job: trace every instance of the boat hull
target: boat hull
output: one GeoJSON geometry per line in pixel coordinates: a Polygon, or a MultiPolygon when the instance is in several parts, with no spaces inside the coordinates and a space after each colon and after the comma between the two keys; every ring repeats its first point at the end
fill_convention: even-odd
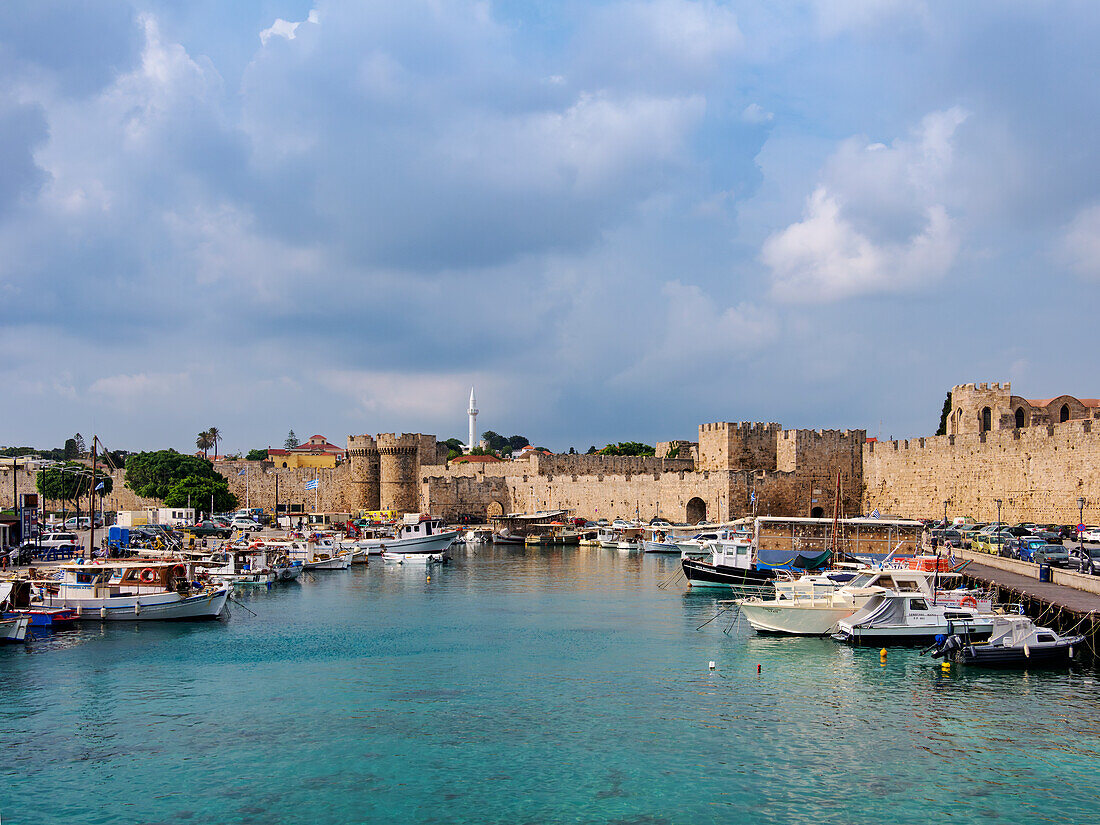
{"type": "MultiPolygon", "coordinates": [[[[837,633],[833,634],[834,639],[856,647],[911,646],[921,646],[933,643],[937,636],[948,635],[958,632],[957,628],[949,624],[933,625],[917,627],[892,626],[863,628],[846,626],[841,622],[837,633]]],[[[992,621],[988,625],[972,624],[968,631],[969,638],[978,641],[988,639],[992,631],[992,621]]]]}
{"type": "Polygon", "coordinates": [[[810,636],[826,636],[835,630],[838,622],[852,615],[856,608],[849,606],[779,606],[774,602],[756,602],[744,601],[739,605],[740,613],[746,618],[753,629],[762,634],[810,636]]]}
{"type": "Polygon", "coordinates": [[[684,557],[681,562],[682,568],[690,586],[694,588],[719,587],[742,587],[748,585],[768,584],[776,577],[773,570],[746,569],[714,564],[684,557]]]}
{"type": "Polygon", "coordinates": [[[16,616],[18,617],[0,619],[0,643],[19,643],[25,641],[26,633],[30,623],[30,616],[16,616]]]}
{"type": "MultiPolygon", "coordinates": [[[[427,554],[444,553],[458,535],[458,531],[447,531],[429,536],[417,536],[405,539],[397,539],[381,540],[381,549],[384,554],[396,554],[405,555],[422,553],[427,554]]],[[[519,543],[523,543],[522,538],[519,543]]]]}
{"type": "Polygon", "coordinates": [[[1029,646],[1026,651],[1021,647],[1002,647],[994,645],[969,645],[957,651],[951,656],[951,660],[962,664],[1010,668],[1027,668],[1041,666],[1057,666],[1069,664],[1084,643],[1084,637],[1078,636],[1058,642],[1029,646]]]}
{"type": "Polygon", "coordinates": [[[677,544],[669,542],[661,542],[646,540],[644,543],[644,550],[648,553],[666,553],[679,555],[682,551],[677,544]]]}
{"type": "Polygon", "coordinates": [[[345,570],[351,567],[351,558],[350,553],[330,558],[303,562],[303,570],[345,570]]]}
{"type": "Polygon", "coordinates": [[[224,610],[230,589],[227,585],[210,592],[184,597],[174,593],[163,593],[126,597],[75,599],[53,599],[51,606],[68,607],[76,610],[78,620],[86,621],[134,621],[211,619],[218,618],[224,610]]]}

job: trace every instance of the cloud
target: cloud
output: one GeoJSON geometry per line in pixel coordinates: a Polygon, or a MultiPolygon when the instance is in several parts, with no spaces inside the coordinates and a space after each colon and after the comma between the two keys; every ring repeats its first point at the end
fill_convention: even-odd
{"type": "Polygon", "coordinates": [[[741,119],[747,123],[757,125],[771,122],[774,118],[774,114],[766,110],[757,103],[751,103],[742,110],[741,119]]]}
{"type": "Polygon", "coordinates": [[[1087,279],[1100,279],[1100,204],[1094,204],[1081,209],[1065,229],[1060,240],[1060,249],[1061,257],[1074,272],[1087,279]]]}
{"type": "Polygon", "coordinates": [[[259,37],[263,45],[267,45],[268,41],[273,37],[280,37],[290,40],[295,40],[298,28],[304,23],[319,24],[319,16],[317,10],[313,9],[309,13],[305,21],[291,22],[278,17],[269,28],[260,31],[259,37]]]}
{"type": "Polygon", "coordinates": [[[801,220],[767,237],[760,258],[771,271],[773,293],[778,300],[793,302],[836,300],[869,294],[907,291],[942,278],[953,264],[962,239],[943,201],[952,166],[952,137],[968,115],[964,110],[954,108],[925,116],[912,138],[895,140],[890,146],[858,137],[845,140],[827,162],[822,174],[823,181],[806,200],[801,220]]]}

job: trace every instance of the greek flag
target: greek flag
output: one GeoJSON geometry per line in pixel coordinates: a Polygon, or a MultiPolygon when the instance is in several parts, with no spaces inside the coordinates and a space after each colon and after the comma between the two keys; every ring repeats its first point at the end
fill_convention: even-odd
{"type": "Polygon", "coordinates": [[[247,471],[247,468],[243,468],[238,472],[238,476],[243,475],[245,475],[247,471]]]}
{"type": "Polygon", "coordinates": [[[879,510],[876,508],[870,513],[868,517],[877,519],[881,517],[879,510]]]}
{"type": "Polygon", "coordinates": [[[756,499],[756,494],[754,489],[751,493],[750,499],[750,503],[755,503],[756,499]]]}
{"type": "Polygon", "coordinates": [[[105,484],[102,480],[95,488],[96,491],[102,490],[104,488],[105,484]]]}
{"type": "Polygon", "coordinates": [[[314,479],[306,482],[305,487],[306,490],[310,490],[317,489],[319,485],[319,479],[314,479]]]}

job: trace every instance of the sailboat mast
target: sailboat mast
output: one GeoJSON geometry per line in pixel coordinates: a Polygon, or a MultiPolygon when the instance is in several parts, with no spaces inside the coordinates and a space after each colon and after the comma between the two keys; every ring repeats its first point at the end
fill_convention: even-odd
{"type": "Polygon", "coordinates": [[[841,475],[838,470],[836,485],[834,508],[834,515],[830,545],[830,554],[832,563],[836,563],[839,545],[838,536],[841,502],[841,475]]]}

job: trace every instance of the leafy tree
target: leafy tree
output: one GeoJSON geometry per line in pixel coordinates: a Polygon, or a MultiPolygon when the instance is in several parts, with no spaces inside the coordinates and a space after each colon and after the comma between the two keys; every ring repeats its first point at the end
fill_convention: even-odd
{"type": "Polygon", "coordinates": [[[218,443],[223,439],[219,429],[215,427],[210,427],[207,432],[212,442],[212,446],[214,451],[214,456],[216,460],[218,453],[218,443]]]}
{"type": "MultiPolygon", "coordinates": [[[[37,474],[36,489],[46,499],[65,502],[75,502],[88,495],[93,488],[92,481],[92,471],[90,467],[76,462],[68,462],[62,466],[43,469],[37,474]]],[[[97,467],[95,474],[95,486],[103,483],[103,488],[95,492],[101,497],[110,494],[113,489],[113,480],[105,471],[97,467]]]]}
{"type": "Polygon", "coordinates": [[[510,446],[510,440],[492,431],[487,431],[482,434],[482,439],[486,442],[489,449],[495,454],[502,450],[506,446],[510,446]]]}
{"type": "Polygon", "coordinates": [[[507,439],[509,444],[511,447],[513,452],[518,452],[531,443],[526,437],[519,435],[514,435],[507,439]]]}
{"type": "Polygon", "coordinates": [[[196,456],[184,455],[171,449],[152,452],[143,452],[130,456],[126,463],[126,486],[140,496],[165,500],[174,485],[181,480],[191,476],[214,479],[223,477],[215,470],[210,462],[196,456]]]}
{"type": "Polygon", "coordinates": [[[206,457],[209,450],[213,445],[213,441],[208,431],[203,431],[198,434],[195,443],[197,448],[203,451],[204,458],[206,457]]]}
{"type": "Polygon", "coordinates": [[[77,441],[73,438],[70,438],[65,440],[63,451],[63,459],[67,462],[79,457],[79,453],[77,441]]]}
{"type": "Polygon", "coordinates": [[[289,431],[284,443],[284,449],[293,449],[298,447],[300,443],[292,428],[289,431]]]}
{"type": "Polygon", "coordinates": [[[951,410],[951,403],[952,399],[950,391],[948,392],[941,411],[939,426],[935,434],[936,435],[947,435],[947,420],[951,410]]]}
{"type": "Polygon", "coordinates": [[[671,459],[678,458],[681,450],[680,446],[674,446],[670,447],[665,457],[671,459]]]}
{"type": "Polygon", "coordinates": [[[462,452],[464,445],[462,441],[457,438],[449,438],[443,443],[452,451],[462,452]]]}
{"type": "Polygon", "coordinates": [[[78,457],[83,457],[87,451],[85,442],[81,434],[78,431],[74,436],[74,441],[77,449],[78,457]]]}
{"type": "Polygon", "coordinates": [[[637,442],[621,442],[617,444],[609,444],[603,449],[599,451],[599,454],[613,456],[655,456],[655,447],[637,442]]]}
{"type": "Polygon", "coordinates": [[[597,448],[593,445],[587,450],[586,454],[589,455],[597,454],[597,448]]]}
{"type": "Polygon", "coordinates": [[[237,509],[239,499],[228,490],[228,480],[216,472],[213,476],[195,474],[186,476],[172,483],[164,497],[165,507],[186,507],[189,501],[192,507],[201,508],[209,507],[212,494],[214,511],[221,512],[237,509]]]}
{"type": "Polygon", "coordinates": [[[492,455],[498,457],[500,457],[497,452],[491,449],[486,449],[479,446],[473,448],[470,453],[472,455],[492,455]]]}
{"type": "Polygon", "coordinates": [[[464,454],[462,450],[450,449],[448,453],[448,461],[450,461],[464,454]]]}
{"type": "Polygon", "coordinates": [[[268,454],[267,450],[253,449],[248,451],[247,455],[245,456],[245,460],[250,461],[260,461],[268,459],[268,454]]]}

